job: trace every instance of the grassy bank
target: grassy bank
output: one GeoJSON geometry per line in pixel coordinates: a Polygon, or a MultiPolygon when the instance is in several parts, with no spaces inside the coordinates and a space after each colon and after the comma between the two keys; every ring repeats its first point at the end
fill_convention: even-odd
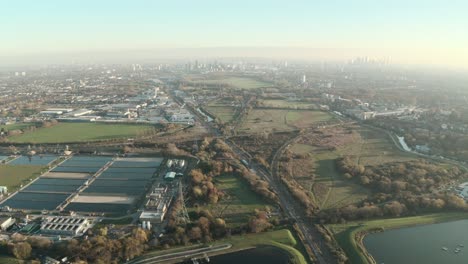
{"type": "Polygon", "coordinates": [[[366,256],[367,252],[363,252],[360,248],[361,247],[359,239],[357,239],[357,234],[363,232],[374,229],[393,229],[417,225],[430,224],[445,222],[468,218],[468,213],[452,212],[447,213],[440,213],[418,216],[387,219],[381,219],[364,222],[352,222],[345,224],[328,225],[328,227],[333,233],[337,241],[346,253],[351,263],[360,264],[369,264],[371,263],[366,256]]]}

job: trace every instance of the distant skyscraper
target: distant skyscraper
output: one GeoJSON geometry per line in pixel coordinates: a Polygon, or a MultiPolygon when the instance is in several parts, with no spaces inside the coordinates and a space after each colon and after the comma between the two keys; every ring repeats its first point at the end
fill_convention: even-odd
{"type": "Polygon", "coordinates": [[[22,76],[26,76],[26,72],[22,72],[22,76]]]}
{"type": "Polygon", "coordinates": [[[306,83],[306,75],[303,75],[302,79],[302,83],[306,83]]]}
{"type": "Polygon", "coordinates": [[[15,72],[15,76],[19,76],[21,74],[19,72],[15,72]]]}

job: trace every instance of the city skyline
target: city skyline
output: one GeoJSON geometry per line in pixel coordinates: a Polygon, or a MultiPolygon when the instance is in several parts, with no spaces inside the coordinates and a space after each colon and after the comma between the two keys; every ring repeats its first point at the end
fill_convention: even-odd
{"type": "Polygon", "coordinates": [[[463,12],[468,6],[461,1],[453,1],[449,4],[438,1],[362,1],[335,1],[331,2],[305,1],[291,1],[286,4],[282,1],[238,1],[231,3],[212,1],[179,1],[171,3],[159,1],[139,1],[70,1],[65,3],[60,1],[24,1],[16,3],[1,3],[0,29],[3,34],[0,54],[1,64],[30,63],[42,63],[67,62],[88,57],[100,61],[136,58],[144,58],[211,57],[243,57],[288,58],[308,60],[348,60],[357,56],[382,57],[391,57],[393,63],[467,68],[468,53],[465,48],[468,43],[468,37],[463,33],[468,24],[463,12]]]}

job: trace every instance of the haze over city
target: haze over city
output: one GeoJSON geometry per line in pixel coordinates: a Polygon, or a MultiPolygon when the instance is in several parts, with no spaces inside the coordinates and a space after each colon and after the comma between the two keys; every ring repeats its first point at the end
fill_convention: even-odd
{"type": "Polygon", "coordinates": [[[139,59],[179,58],[184,56],[199,57],[250,57],[285,58],[307,60],[332,60],[341,61],[363,56],[379,58],[391,58],[392,63],[466,68],[468,36],[465,32],[468,25],[465,12],[468,7],[466,1],[402,1],[287,1],[183,1],[85,1],[1,1],[0,6],[0,30],[2,34],[0,49],[0,64],[42,63],[45,57],[51,62],[69,63],[73,61],[92,62],[126,62],[139,59]]]}

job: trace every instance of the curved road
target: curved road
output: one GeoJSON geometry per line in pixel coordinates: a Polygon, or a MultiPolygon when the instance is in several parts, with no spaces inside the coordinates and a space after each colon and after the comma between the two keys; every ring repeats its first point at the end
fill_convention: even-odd
{"type": "Polygon", "coordinates": [[[152,257],[150,256],[143,256],[131,261],[127,262],[127,264],[143,264],[164,263],[170,261],[181,259],[187,259],[195,257],[202,257],[206,254],[212,253],[214,252],[223,251],[231,248],[233,246],[230,244],[223,244],[221,245],[211,246],[179,252],[162,255],[152,257]]]}

